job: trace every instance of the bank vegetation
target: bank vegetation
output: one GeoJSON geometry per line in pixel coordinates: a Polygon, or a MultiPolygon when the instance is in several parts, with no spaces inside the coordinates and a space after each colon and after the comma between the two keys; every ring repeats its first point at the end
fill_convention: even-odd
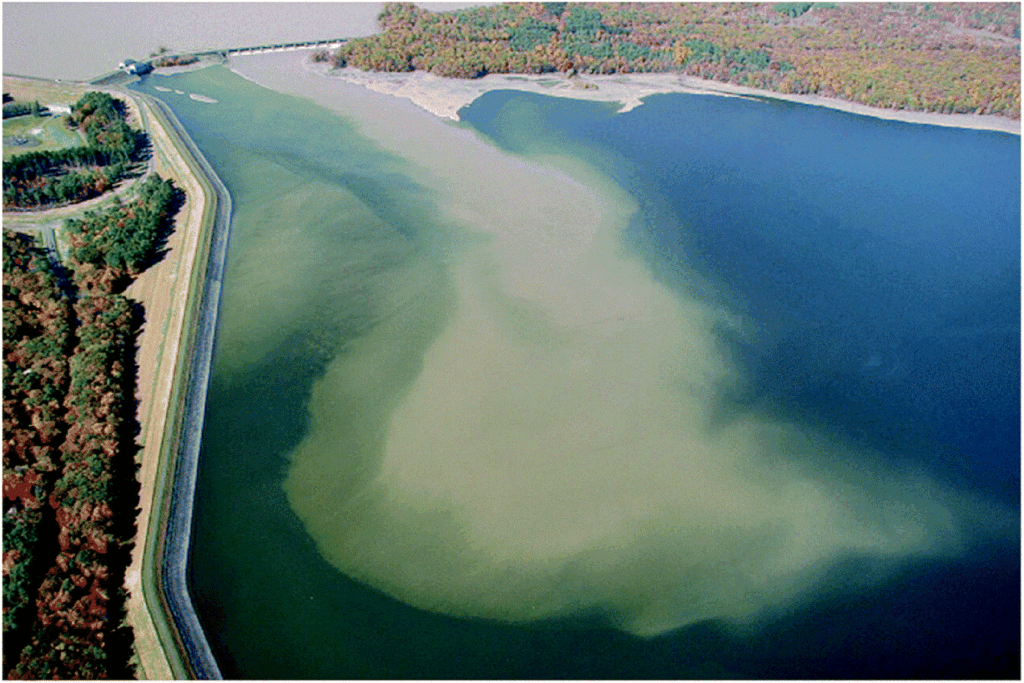
{"type": "Polygon", "coordinates": [[[407,3],[388,3],[379,16],[380,34],[349,40],[333,54],[319,52],[314,59],[367,70],[398,71],[424,70],[442,76],[474,79],[490,73],[591,73],[672,72],[783,93],[809,94],[842,99],[876,107],[945,113],[993,114],[1020,119],[1020,3],[572,3],[550,2],[491,5],[436,14],[407,3]]]}
{"type": "Polygon", "coordinates": [[[3,231],[3,495],[3,674],[8,679],[132,678],[133,633],[124,620],[127,595],[123,585],[133,543],[139,494],[136,455],[135,340],[145,312],[124,296],[124,288],[156,258],[183,197],[169,181],[153,175],[109,207],[66,222],[70,249],[66,270],[27,236],[3,231]]]}

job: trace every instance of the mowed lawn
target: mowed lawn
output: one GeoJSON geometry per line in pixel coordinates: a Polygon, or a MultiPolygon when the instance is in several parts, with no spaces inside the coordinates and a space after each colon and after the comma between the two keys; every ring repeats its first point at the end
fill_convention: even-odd
{"type": "MultiPolygon", "coordinates": [[[[72,147],[84,144],[84,138],[78,133],[67,128],[65,124],[66,115],[40,117],[26,116],[3,120],[3,159],[6,160],[16,154],[32,151],[41,151],[72,147]],[[10,144],[10,138],[16,136],[24,136],[37,143],[30,146],[15,146],[10,144]],[[39,133],[32,133],[37,129],[41,129],[39,133]]],[[[50,103],[56,103],[70,106],[81,98],[89,89],[86,84],[67,82],[59,82],[3,75],[3,92],[8,95],[16,102],[30,103],[37,100],[43,106],[50,103]]]]}
{"type": "Polygon", "coordinates": [[[67,128],[67,115],[47,116],[35,116],[27,115],[3,120],[3,159],[6,160],[17,154],[34,151],[44,151],[67,148],[83,145],[85,141],[84,137],[77,131],[67,128]],[[25,141],[18,145],[17,141],[25,141]]]}

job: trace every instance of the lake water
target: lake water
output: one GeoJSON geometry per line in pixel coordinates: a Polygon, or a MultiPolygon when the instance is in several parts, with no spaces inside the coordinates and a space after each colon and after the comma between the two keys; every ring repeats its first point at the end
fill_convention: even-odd
{"type": "Polygon", "coordinates": [[[1017,136],[900,124],[785,103],[683,95],[655,96],[625,115],[609,105],[506,92],[489,93],[464,109],[460,125],[444,123],[397,101],[352,87],[336,100],[345,115],[258,86],[218,67],[170,77],[148,77],[139,87],[171,104],[232,193],[235,214],[201,460],[191,574],[198,611],[225,676],[236,678],[780,678],[1017,677],[1019,668],[1020,145],[1017,136]],[[155,85],[214,98],[216,105],[155,89],[155,85]]]}
{"type": "Polygon", "coordinates": [[[545,107],[543,98],[501,93],[480,98],[462,116],[504,146],[520,151],[555,145],[586,155],[642,199],[646,216],[635,237],[667,257],[651,261],[668,281],[677,280],[664,262],[686,257],[703,275],[715,279],[717,297],[757,328],[757,340],[736,346],[752,382],[736,400],[810,418],[884,450],[929,461],[956,456],[959,463],[937,463],[942,471],[963,467],[975,484],[985,481],[1012,501],[1019,489],[1019,336],[1020,252],[1019,137],[1009,135],[904,124],[787,103],[691,97],[684,109],[673,96],[653,96],[634,115],[610,116],[565,101],[545,107]]]}
{"type": "Polygon", "coordinates": [[[163,46],[174,52],[182,52],[318,39],[331,39],[376,33],[376,16],[382,5],[375,3],[210,3],[200,2],[138,3],[95,3],[16,2],[4,4],[4,73],[62,79],[87,80],[114,70],[126,58],[143,59],[163,46]]]}
{"type": "MultiPolygon", "coordinates": [[[[376,17],[384,5],[370,2],[174,2],[10,2],[4,4],[3,73],[55,79],[89,80],[114,70],[125,58],[144,59],[164,46],[173,53],[301,41],[334,39],[370,35],[377,32],[376,17]]],[[[471,3],[425,3],[420,6],[436,11],[466,7],[471,3]]]]}

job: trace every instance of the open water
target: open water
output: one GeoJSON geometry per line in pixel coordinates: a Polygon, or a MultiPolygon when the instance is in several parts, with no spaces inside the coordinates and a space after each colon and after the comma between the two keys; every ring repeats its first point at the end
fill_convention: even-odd
{"type": "Polygon", "coordinates": [[[992,486],[1011,502],[1019,492],[1019,341],[1020,249],[1019,136],[900,123],[783,102],[655,95],[633,113],[611,116],[599,107],[520,94],[492,93],[471,104],[460,115],[505,147],[525,152],[555,145],[585,155],[639,198],[645,209],[633,237],[657,252],[651,265],[672,282],[671,263],[684,258],[717,284],[714,294],[758,329],[755,342],[734,345],[752,379],[739,401],[762,404],[831,425],[894,456],[958,461],[935,463],[946,477],[959,470],[974,483],[992,486]]]}
{"type": "MultiPolygon", "coordinates": [[[[3,21],[4,36],[3,49],[4,73],[67,80],[90,80],[115,70],[120,62],[128,58],[142,60],[154,54],[162,47],[174,54],[270,44],[335,39],[370,35],[378,31],[376,19],[382,8],[380,3],[256,2],[141,2],[127,3],[95,2],[44,2],[5,2],[3,21]]],[[[420,5],[433,11],[455,10],[466,5],[459,3],[426,4],[420,5]]]]}
{"type": "Polygon", "coordinates": [[[655,96],[625,115],[606,105],[508,92],[489,93],[463,110],[458,127],[382,108],[409,140],[367,122],[366,101],[353,98],[349,117],[260,87],[219,67],[168,77],[148,77],[138,88],[169,102],[233,194],[235,213],[202,453],[191,577],[199,615],[227,678],[786,678],[1015,677],[1019,676],[1020,144],[1017,136],[888,122],[787,103],[686,95],[655,96]],[[213,104],[174,94],[174,89],[218,100],[213,104]]]}

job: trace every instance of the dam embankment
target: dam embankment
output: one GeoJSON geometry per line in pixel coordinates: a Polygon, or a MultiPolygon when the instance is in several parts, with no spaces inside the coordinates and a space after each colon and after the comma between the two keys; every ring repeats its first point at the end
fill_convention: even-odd
{"type": "Polygon", "coordinates": [[[167,107],[161,103],[164,114],[198,166],[198,172],[212,187],[215,205],[205,250],[205,269],[200,267],[190,288],[191,329],[193,335],[190,353],[180,365],[181,419],[176,425],[177,430],[175,468],[161,563],[164,596],[182,640],[192,674],[197,678],[220,678],[220,673],[193,608],[186,582],[186,573],[190,543],[193,503],[205,404],[216,329],[217,314],[230,229],[231,200],[226,188],[167,107]]]}
{"type": "Polygon", "coordinates": [[[151,276],[132,293],[147,305],[147,326],[140,341],[140,387],[150,387],[140,398],[140,420],[144,449],[140,474],[142,486],[137,548],[128,581],[131,594],[129,614],[136,636],[142,678],[220,678],[220,673],[192,607],[186,583],[187,556],[190,543],[192,506],[198,455],[197,435],[201,433],[208,370],[212,353],[222,273],[230,227],[231,201],[229,194],[168,107],[156,98],[131,92],[152,140],[157,161],[188,197],[167,256],[151,276]]]}

